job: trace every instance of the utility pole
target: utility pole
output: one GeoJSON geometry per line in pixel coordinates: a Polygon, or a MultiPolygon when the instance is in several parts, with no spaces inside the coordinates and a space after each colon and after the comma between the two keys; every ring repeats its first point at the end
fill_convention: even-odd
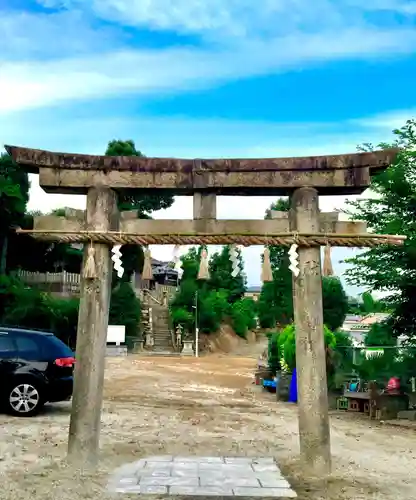
{"type": "Polygon", "coordinates": [[[199,337],[198,316],[198,289],[195,294],[195,305],[193,306],[195,310],[195,357],[199,357],[199,337]]]}

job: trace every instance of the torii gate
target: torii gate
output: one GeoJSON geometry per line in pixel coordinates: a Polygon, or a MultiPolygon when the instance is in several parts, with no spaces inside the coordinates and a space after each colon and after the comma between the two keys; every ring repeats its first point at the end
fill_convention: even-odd
{"type": "Polygon", "coordinates": [[[110,251],[112,245],[134,243],[139,245],[158,244],[190,244],[299,245],[299,275],[294,281],[294,315],[296,327],[296,355],[299,399],[299,426],[301,459],[311,475],[327,475],[331,468],[329,423],[323,324],[320,245],[366,247],[382,244],[401,244],[405,237],[369,234],[364,223],[338,221],[336,214],[320,214],[318,195],[358,195],[370,186],[371,174],[384,169],[394,160],[398,150],[386,150],[368,153],[298,158],[254,159],[219,159],[203,160],[97,156],[49,152],[12,146],[5,146],[15,161],[30,173],[38,173],[41,187],[48,193],[87,194],[87,207],[85,217],[37,217],[33,231],[27,231],[37,238],[52,241],[90,243],[85,245],[76,353],[75,381],[67,457],[81,466],[97,460],[103,391],[105,351],[112,270],[110,251]],[[171,193],[177,195],[194,195],[193,220],[138,220],[126,215],[120,218],[117,208],[117,189],[135,189],[147,194],[171,193]],[[290,214],[274,213],[270,220],[216,220],[216,199],[217,195],[251,196],[289,196],[291,201],[290,214]],[[95,271],[86,273],[86,267],[91,266],[91,258],[95,271]]]}

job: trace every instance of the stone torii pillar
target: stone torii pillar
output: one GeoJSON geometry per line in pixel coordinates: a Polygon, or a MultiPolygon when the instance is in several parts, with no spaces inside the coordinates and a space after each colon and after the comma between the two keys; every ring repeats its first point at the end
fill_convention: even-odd
{"type": "MultiPolygon", "coordinates": [[[[321,246],[307,247],[298,246],[300,276],[293,278],[293,292],[294,320],[296,327],[296,361],[297,371],[300,450],[302,462],[317,476],[327,476],[331,469],[330,438],[330,429],[329,425],[326,364],[326,354],[324,346],[321,256],[321,246]]],[[[272,220],[286,221],[289,230],[300,233],[365,234],[367,229],[366,222],[346,221],[338,221],[339,214],[335,212],[326,213],[319,210],[319,199],[317,190],[311,187],[295,189],[290,198],[290,212],[271,210],[272,220]]]]}
{"type": "MultiPolygon", "coordinates": [[[[321,258],[321,251],[320,246],[312,247],[304,247],[300,246],[298,250],[300,275],[293,279],[294,317],[296,328],[296,357],[299,416],[299,427],[301,460],[317,476],[325,477],[331,472],[330,429],[328,411],[328,398],[324,333],[322,289],[321,258]]],[[[294,191],[291,197],[290,221],[292,230],[302,233],[320,233],[320,220],[318,194],[314,188],[302,188],[294,191]]]]}
{"type": "MultiPolygon", "coordinates": [[[[103,396],[104,368],[111,290],[112,270],[112,264],[109,245],[104,243],[90,243],[85,246],[80,289],[80,304],[77,333],[75,373],[73,397],[68,444],[68,459],[75,464],[95,464],[98,458],[97,453],[99,446],[100,423],[103,396]],[[91,246],[94,254],[95,276],[86,277],[84,272],[91,246]]],[[[118,231],[117,195],[113,190],[106,188],[89,188],[87,195],[87,204],[85,224],[88,229],[105,231],[118,231]]]]}

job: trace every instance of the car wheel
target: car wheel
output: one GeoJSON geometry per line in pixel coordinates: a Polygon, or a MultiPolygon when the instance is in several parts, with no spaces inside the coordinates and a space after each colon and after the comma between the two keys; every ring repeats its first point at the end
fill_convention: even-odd
{"type": "Polygon", "coordinates": [[[41,395],[39,384],[35,382],[19,381],[12,385],[11,389],[8,392],[8,398],[7,403],[9,411],[14,415],[24,417],[29,417],[34,415],[40,411],[44,404],[41,395]]]}

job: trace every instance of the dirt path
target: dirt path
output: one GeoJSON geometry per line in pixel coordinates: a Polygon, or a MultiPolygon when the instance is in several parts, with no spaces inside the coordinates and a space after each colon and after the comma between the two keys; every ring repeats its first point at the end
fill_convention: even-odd
{"type": "Polygon", "coordinates": [[[36,418],[26,420],[0,415],[0,499],[63,500],[74,498],[84,500],[104,498],[107,475],[117,466],[151,454],[213,455],[217,454],[275,456],[298,493],[300,499],[351,500],[414,500],[416,488],[416,433],[411,430],[379,425],[343,415],[332,415],[332,441],[334,473],[327,486],[313,485],[304,477],[297,461],[298,446],[296,406],[276,403],[272,395],[259,392],[251,385],[254,362],[252,358],[213,355],[197,359],[132,357],[108,359],[106,373],[105,402],[102,421],[101,462],[100,470],[96,474],[87,473],[81,481],[80,474],[64,465],[70,408],[68,404],[55,405],[36,418]]]}

